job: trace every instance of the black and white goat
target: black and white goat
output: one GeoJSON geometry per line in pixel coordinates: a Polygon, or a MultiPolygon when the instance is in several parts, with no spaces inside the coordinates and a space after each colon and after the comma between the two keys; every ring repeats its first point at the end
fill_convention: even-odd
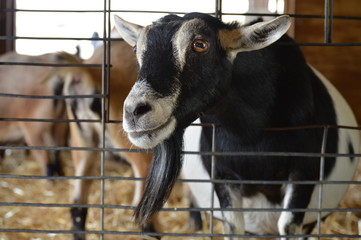
{"type": "MultiPolygon", "coordinates": [[[[199,117],[202,123],[212,123],[218,125],[215,132],[217,152],[283,152],[316,153],[321,151],[323,129],[301,129],[289,131],[267,131],[266,128],[293,127],[311,125],[340,125],[357,126],[353,113],[341,95],[322,75],[307,64],[300,50],[288,36],[284,35],[290,25],[289,16],[282,16],[270,21],[241,26],[236,23],[226,24],[208,14],[190,13],[183,17],[169,15],[146,27],[142,27],[116,17],[116,26],[122,37],[135,49],[140,68],[138,79],[125,101],[123,120],[123,127],[132,143],[143,148],[154,148],[153,163],[144,195],[135,213],[136,221],[143,224],[152,214],[160,209],[167,198],[181,167],[184,130],[199,117]]],[[[320,185],[290,184],[215,184],[215,204],[223,208],[248,208],[257,207],[286,209],[272,212],[224,211],[215,215],[224,220],[226,232],[233,234],[270,234],[293,235],[301,234],[305,225],[316,221],[317,213],[286,210],[316,208],[320,185]]],[[[233,180],[281,180],[290,181],[319,180],[321,158],[313,157],[257,156],[218,156],[215,167],[215,178],[233,180]]],[[[347,129],[330,128],[328,132],[326,153],[355,153],[359,147],[359,132],[347,129]]],[[[324,180],[351,180],[358,160],[352,157],[325,158],[324,180]]],[[[210,178],[210,156],[186,156],[183,172],[186,178],[210,178]]],[[[324,184],[322,208],[336,208],[348,187],[344,184],[334,185],[324,184]]],[[[212,129],[203,128],[193,132],[190,138],[194,144],[191,149],[204,152],[211,151],[212,129]]],[[[198,207],[209,207],[210,188],[197,189],[198,185],[192,182],[190,186],[198,207]]],[[[185,146],[190,145],[186,135],[185,146]]]]}

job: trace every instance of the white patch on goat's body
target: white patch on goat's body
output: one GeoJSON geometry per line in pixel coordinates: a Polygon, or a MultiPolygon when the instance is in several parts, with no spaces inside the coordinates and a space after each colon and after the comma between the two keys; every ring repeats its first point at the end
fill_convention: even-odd
{"type": "Polygon", "coordinates": [[[140,80],[134,85],[127,97],[124,103],[124,111],[123,116],[126,116],[126,109],[131,109],[142,103],[150,104],[151,110],[136,120],[124,117],[123,128],[128,134],[130,141],[135,145],[142,148],[152,148],[170,136],[176,128],[176,120],[172,113],[175,107],[179,94],[177,90],[173,95],[161,98],[157,96],[155,92],[145,80],[140,80]]]}
{"type": "MultiPolygon", "coordinates": [[[[326,87],[333,101],[334,106],[337,119],[337,125],[350,126],[357,126],[357,123],[353,114],[352,111],[343,97],[329,81],[319,72],[315,69],[311,67],[314,72],[326,87]]],[[[348,181],[352,179],[358,163],[358,158],[351,161],[349,157],[338,157],[332,170],[328,177],[323,180],[330,181],[348,181]]],[[[324,184],[322,187],[322,196],[321,209],[330,208],[337,208],[348,188],[348,184],[324,184]]],[[[360,142],[359,133],[357,130],[343,129],[342,128],[338,130],[339,143],[338,141],[338,153],[349,153],[348,144],[352,144],[355,152],[359,152],[359,146],[360,142]]],[[[316,185],[312,194],[308,208],[316,209],[319,208],[319,196],[321,189],[320,185],[316,185]]],[[[280,234],[286,234],[281,232],[286,224],[291,222],[293,215],[289,212],[283,212],[278,223],[280,234]]],[[[303,224],[308,224],[317,221],[319,214],[318,212],[306,212],[303,224]]],[[[286,208],[287,204],[287,197],[292,188],[287,187],[284,205],[286,208]]],[[[321,218],[329,214],[328,212],[321,212],[321,218]]],[[[299,229],[296,234],[300,234],[299,229]]],[[[328,161],[326,157],[324,161],[328,161]]]]}
{"type": "MultiPolygon", "coordinates": [[[[210,177],[202,162],[201,155],[197,154],[184,154],[184,162],[181,175],[185,179],[193,179],[210,180],[210,177]]],[[[208,182],[206,183],[200,183],[192,182],[187,184],[188,185],[194,197],[197,206],[201,208],[208,208],[212,207],[211,205],[212,189],[212,184],[208,182]]],[[[190,126],[185,130],[184,137],[184,151],[193,152],[199,152],[200,150],[201,126],[190,126]]],[[[213,193],[214,203],[214,208],[220,208],[219,200],[215,192],[213,193]]],[[[222,220],[222,216],[221,212],[214,212],[214,216],[222,220]]],[[[199,118],[193,123],[200,123],[199,118]]]]}
{"type": "MultiPolygon", "coordinates": [[[[283,211],[280,215],[277,222],[278,231],[280,235],[287,235],[286,231],[286,227],[292,223],[293,222],[294,216],[292,212],[288,211],[283,211]]],[[[283,201],[283,208],[287,209],[291,200],[293,193],[294,189],[294,185],[290,184],[288,184],[285,189],[285,193],[283,201]]]]}
{"type": "Polygon", "coordinates": [[[150,149],[153,148],[160,143],[169,138],[174,131],[176,126],[176,121],[175,117],[171,117],[169,121],[164,125],[163,125],[157,129],[152,130],[144,133],[128,133],[128,137],[129,139],[135,146],[146,149],[150,149]]]}
{"type": "MultiPolygon", "coordinates": [[[[348,104],[342,96],[330,82],[319,72],[315,69],[311,67],[314,72],[326,87],[333,101],[337,118],[337,125],[350,126],[357,126],[356,120],[348,104]]],[[[338,157],[336,160],[335,165],[330,174],[325,180],[330,181],[347,181],[352,179],[358,163],[358,157],[351,161],[349,157],[338,157]]],[[[348,184],[323,184],[322,204],[321,208],[336,208],[348,188],[348,184]]],[[[340,128],[338,132],[339,137],[338,148],[338,153],[349,153],[348,147],[351,143],[356,154],[359,152],[360,138],[358,130],[344,129],[340,128]]],[[[312,195],[310,203],[308,207],[311,208],[318,208],[318,201],[320,186],[317,185],[312,195]]],[[[304,223],[309,223],[313,222],[317,219],[318,213],[314,212],[315,213],[306,213],[304,223]]],[[[321,216],[324,216],[328,214],[327,212],[322,212],[321,216]]],[[[328,161],[326,157],[324,161],[328,161]]]]}
{"type": "MultiPolygon", "coordinates": [[[[234,231],[241,234],[245,231],[257,234],[266,234],[277,233],[277,227],[275,223],[279,216],[280,212],[251,212],[247,211],[242,214],[242,212],[234,212],[224,211],[223,213],[219,211],[214,211],[214,217],[219,219],[228,221],[234,227],[234,231]]],[[[210,180],[210,177],[202,162],[201,155],[197,154],[184,154],[184,162],[182,170],[182,177],[185,179],[193,179],[210,180]]],[[[232,207],[257,208],[278,208],[281,206],[276,206],[268,202],[263,194],[257,194],[256,196],[249,198],[243,198],[237,193],[230,192],[232,207]]],[[[192,182],[187,183],[196,202],[197,207],[204,208],[211,208],[212,187],[212,183],[199,183],[192,182]]],[[[184,137],[184,151],[191,152],[196,152],[200,151],[201,126],[190,126],[185,130],[184,137]]],[[[217,195],[214,191],[213,195],[214,201],[214,208],[220,208],[220,203],[217,195]]],[[[199,119],[193,123],[200,123],[199,119]]]]}
{"type": "Polygon", "coordinates": [[[146,28],[145,26],[139,36],[137,43],[135,47],[137,60],[140,68],[142,66],[144,53],[146,52],[147,48],[147,35],[149,31],[150,27],[151,26],[147,26],[146,28]]]}
{"type": "MultiPolygon", "coordinates": [[[[245,234],[245,230],[244,215],[242,211],[223,211],[223,216],[225,220],[225,230],[226,234],[236,234],[243,235],[245,234]]],[[[230,204],[229,208],[242,208],[243,206],[243,202],[241,201],[242,197],[240,196],[239,192],[232,191],[229,187],[228,191],[230,199],[230,204]]]]}
{"type": "Polygon", "coordinates": [[[175,34],[172,40],[173,46],[174,55],[176,60],[176,64],[177,64],[180,70],[182,70],[185,64],[187,51],[188,51],[193,40],[202,38],[201,36],[197,36],[197,31],[200,27],[205,25],[204,21],[200,19],[192,19],[182,23],[182,24],[178,30],[175,34]]]}
{"type": "MultiPolygon", "coordinates": [[[[244,212],[245,224],[245,231],[255,234],[273,234],[278,232],[276,224],[275,224],[279,218],[280,212],[260,211],[262,212],[254,211],[256,212],[248,211],[244,212]]],[[[252,197],[247,197],[243,198],[243,208],[269,209],[276,208],[280,208],[280,205],[276,205],[269,202],[266,198],[264,194],[259,193],[252,197]]]]}

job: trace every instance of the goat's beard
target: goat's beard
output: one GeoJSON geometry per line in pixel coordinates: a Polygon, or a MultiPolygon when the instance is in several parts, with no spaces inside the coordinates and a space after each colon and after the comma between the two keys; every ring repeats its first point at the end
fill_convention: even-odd
{"type": "Polygon", "coordinates": [[[138,224],[143,225],[147,223],[153,215],[161,209],[168,198],[182,167],[182,155],[181,155],[183,144],[183,137],[184,129],[176,129],[172,135],[161,143],[156,146],[153,153],[152,165],[149,174],[149,178],[144,191],[142,198],[135,211],[135,220],[138,224]]]}

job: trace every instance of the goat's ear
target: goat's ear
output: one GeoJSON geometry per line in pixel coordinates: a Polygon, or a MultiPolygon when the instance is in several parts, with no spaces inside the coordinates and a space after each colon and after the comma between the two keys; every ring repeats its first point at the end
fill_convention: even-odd
{"type": "Polygon", "coordinates": [[[114,15],[115,22],[115,26],[120,35],[122,36],[127,43],[133,47],[135,47],[138,38],[143,28],[144,27],[133,23],[128,22],[116,15],[114,15]]]}
{"type": "Polygon", "coordinates": [[[219,35],[220,41],[222,45],[227,51],[232,60],[233,60],[238,52],[256,50],[261,49],[268,46],[278,40],[282,35],[286,33],[291,24],[290,17],[286,15],[275,18],[272,20],[264,22],[259,22],[249,26],[245,26],[238,29],[230,30],[220,30],[219,35]]]}

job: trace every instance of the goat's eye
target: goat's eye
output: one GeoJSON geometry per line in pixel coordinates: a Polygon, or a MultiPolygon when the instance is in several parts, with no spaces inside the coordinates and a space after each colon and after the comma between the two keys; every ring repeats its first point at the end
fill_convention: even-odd
{"type": "Polygon", "coordinates": [[[206,52],[208,49],[209,45],[207,41],[203,40],[195,40],[194,42],[193,40],[192,46],[192,50],[199,53],[206,52]]]}
{"type": "Polygon", "coordinates": [[[137,47],[135,46],[134,45],[133,50],[134,54],[138,53],[137,52],[137,47]]]}

